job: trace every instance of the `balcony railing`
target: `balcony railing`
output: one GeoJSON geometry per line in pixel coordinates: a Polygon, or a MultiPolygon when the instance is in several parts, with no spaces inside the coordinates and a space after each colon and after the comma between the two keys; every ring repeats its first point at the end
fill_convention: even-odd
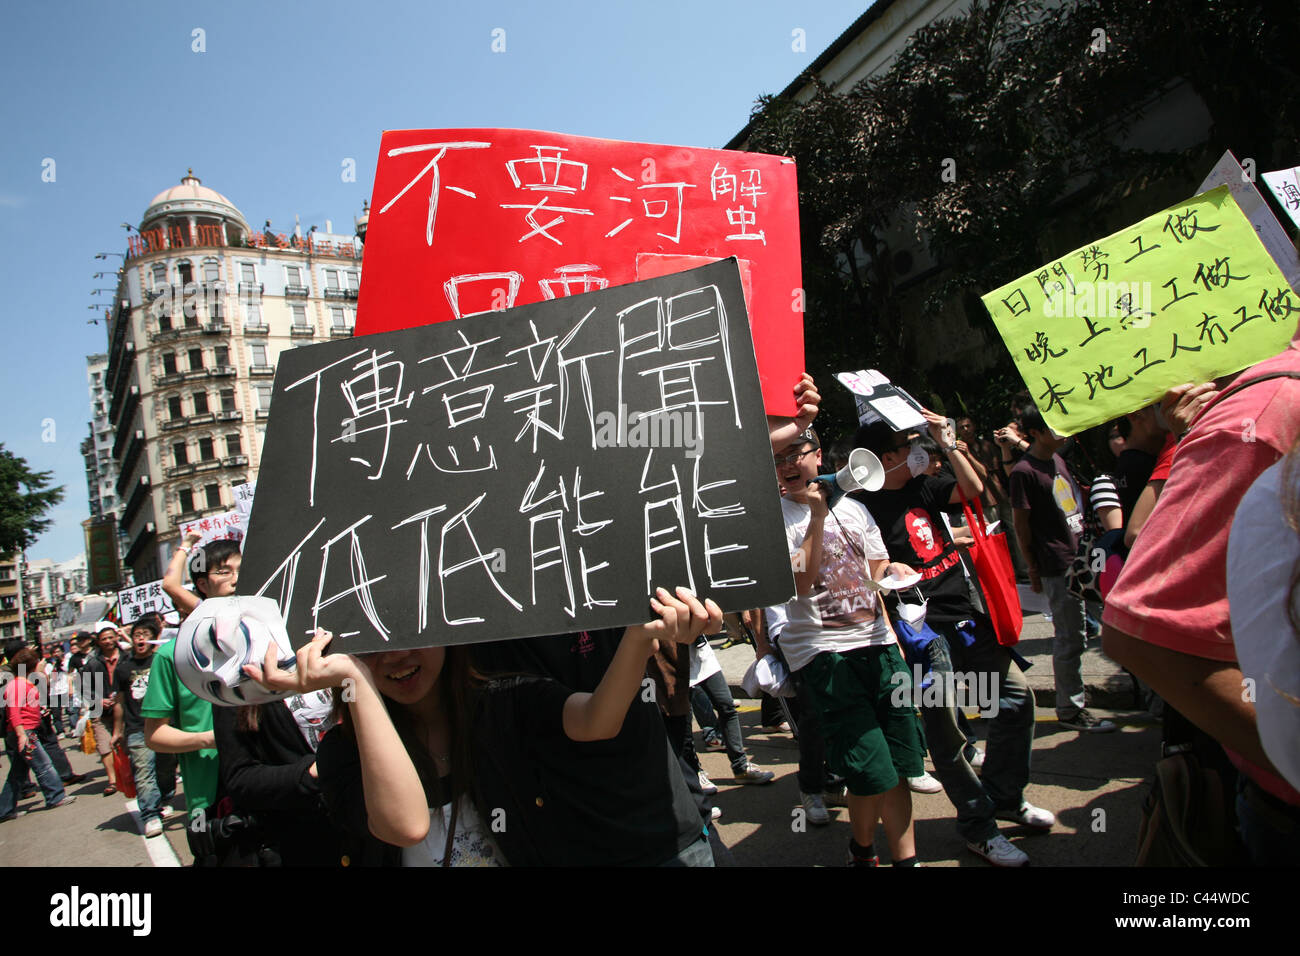
{"type": "Polygon", "coordinates": [[[195,470],[195,466],[192,462],[171,467],[166,470],[166,474],[168,478],[174,478],[193,474],[195,470]]]}
{"type": "Polygon", "coordinates": [[[193,465],[194,473],[201,473],[218,469],[222,464],[220,459],[212,458],[199,461],[193,465]]]}
{"type": "Polygon", "coordinates": [[[250,377],[274,376],[275,371],[275,365],[250,365],[249,372],[250,377]]]}
{"type": "Polygon", "coordinates": [[[230,409],[219,411],[215,413],[217,421],[238,421],[242,420],[242,413],[238,410],[230,409]]]}
{"type": "Polygon", "coordinates": [[[229,456],[223,459],[221,463],[223,467],[227,468],[240,467],[246,467],[248,463],[248,456],[241,454],[237,455],[229,456]]]}
{"type": "Polygon", "coordinates": [[[231,377],[237,375],[237,370],[234,366],[226,365],[219,365],[207,370],[209,376],[216,378],[223,377],[231,377]]]}
{"type": "Polygon", "coordinates": [[[244,334],[269,334],[269,326],[265,323],[252,323],[246,322],[244,325],[244,334]]]}
{"type": "Polygon", "coordinates": [[[284,286],[284,293],[285,297],[298,297],[305,298],[309,296],[309,290],[306,286],[295,284],[284,286]]]}
{"type": "Polygon", "coordinates": [[[230,327],[223,318],[219,320],[207,323],[202,326],[202,332],[205,334],[228,334],[230,331],[230,327]]]}
{"type": "Polygon", "coordinates": [[[187,427],[188,422],[184,416],[177,418],[173,418],[163,421],[160,426],[160,430],[166,432],[175,430],[187,427]]]}
{"type": "Polygon", "coordinates": [[[265,420],[269,415],[269,410],[260,408],[256,410],[255,417],[258,420],[265,420]]]}
{"type": "Polygon", "coordinates": [[[210,369],[200,368],[163,374],[155,377],[155,386],[160,388],[184,382],[208,377],[210,369]]]}
{"type": "Polygon", "coordinates": [[[210,412],[194,414],[186,418],[186,422],[188,426],[195,426],[213,423],[216,419],[214,413],[210,412]]]}
{"type": "Polygon", "coordinates": [[[353,333],[353,329],[345,326],[343,327],[332,327],[330,331],[330,337],[350,337],[353,333]]]}
{"type": "Polygon", "coordinates": [[[314,327],[305,325],[301,326],[295,325],[291,327],[291,336],[296,337],[307,337],[314,334],[314,327]]]}
{"type": "Polygon", "coordinates": [[[248,298],[260,298],[264,292],[264,283],[252,283],[240,282],[238,286],[239,295],[241,299],[248,298]]]}
{"type": "Polygon", "coordinates": [[[324,291],[324,297],[328,299],[344,299],[348,298],[347,294],[347,290],[338,288],[327,288],[324,291]]]}

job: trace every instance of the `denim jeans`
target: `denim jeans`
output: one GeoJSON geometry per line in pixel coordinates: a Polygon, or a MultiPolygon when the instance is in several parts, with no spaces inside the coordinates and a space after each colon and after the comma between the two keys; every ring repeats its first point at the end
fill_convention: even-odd
{"type": "Polygon", "coordinates": [[[155,755],[145,744],[143,731],[127,734],[126,743],[132,766],[141,821],[146,822],[152,817],[161,817],[160,807],[161,797],[156,780],[155,755]]]}
{"type": "Polygon", "coordinates": [[[1073,718],[1085,705],[1084,685],[1081,674],[1081,659],[1085,645],[1084,600],[1067,592],[1065,576],[1042,576],[1041,581],[1053,618],[1054,637],[1053,654],[1053,668],[1056,692],[1056,711],[1058,719],[1065,720],[1073,718]]]}
{"type": "Polygon", "coordinates": [[[1239,774],[1237,784],[1236,806],[1238,830],[1252,865],[1261,866],[1294,867],[1300,852],[1300,810],[1280,806],[1281,802],[1262,793],[1256,786],[1248,782],[1244,774],[1239,774]]]}
{"type": "Polygon", "coordinates": [[[73,777],[74,773],[67,757],[61,746],[52,721],[49,717],[42,717],[40,726],[36,732],[40,742],[61,780],[66,781],[73,777]]]}
{"type": "Polygon", "coordinates": [[[733,770],[742,770],[748,761],[743,740],[739,718],[724,674],[719,671],[692,688],[691,697],[692,708],[702,729],[713,729],[721,735],[733,770]],[[717,725],[712,720],[714,709],[717,714],[717,725]]]}
{"type": "Polygon", "coordinates": [[[7,736],[8,754],[10,761],[10,769],[3,788],[0,792],[0,817],[14,813],[29,766],[43,792],[47,808],[56,805],[65,798],[65,790],[54,767],[34,731],[27,730],[27,739],[32,746],[32,751],[26,757],[18,752],[16,737],[12,732],[7,736]]]}
{"type": "Polygon", "coordinates": [[[928,746],[937,777],[957,812],[956,829],[967,842],[986,842],[998,833],[995,812],[1019,809],[1028,780],[1034,732],[1034,700],[1023,675],[1007,650],[998,644],[987,618],[977,620],[975,644],[965,648],[954,623],[929,623],[940,636],[926,647],[926,666],[933,672],[944,699],[943,705],[921,707],[928,746]],[[980,700],[981,706],[991,706],[994,693],[998,712],[990,719],[982,777],[968,763],[968,739],[960,724],[960,713],[947,676],[955,671],[971,675],[967,695],[981,689],[990,692],[990,700],[980,700]]]}

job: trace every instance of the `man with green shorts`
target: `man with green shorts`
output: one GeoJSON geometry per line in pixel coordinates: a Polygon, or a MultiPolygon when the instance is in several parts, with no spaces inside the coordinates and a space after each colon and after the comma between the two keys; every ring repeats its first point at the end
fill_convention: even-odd
{"type": "Polygon", "coordinates": [[[778,641],[787,663],[821,717],[828,765],[846,779],[851,828],[850,865],[877,866],[873,842],[877,820],[883,821],[894,865],[916,866],[910,792],[906,778],[922,775],[925,744],[921,725],[912,702],[910,679],[874,582],[891,573],[911,574],[910,567],[890,563],[880,530],[865,507],[845,495],[828,508],[826,485],[812,482],[823,463],[816,433],[810,427],[774,454],[782,496],[782,507],[798,595],[786,605],[789,620],[778,641]]]}

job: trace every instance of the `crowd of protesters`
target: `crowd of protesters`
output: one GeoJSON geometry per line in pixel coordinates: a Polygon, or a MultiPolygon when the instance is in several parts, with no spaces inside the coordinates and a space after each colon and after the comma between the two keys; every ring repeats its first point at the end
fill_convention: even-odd
{"type": "MultiPolygon", "coordinates": [[[[1001,640],[969,548],[1000,525],[1024,587],[1042,598],[1053,629],[1054,712],[1059,729],[1094,736],[1117,728],[1089,711],[1080,662],[1090,640],[1130,671],[1165,731],[1162,758],[1212,770],[1220,801],[1177,831],[1155,809],[1179,795],[1153,789],[1138,854],[1148,861],[1294,863],[1300,843],[1300,381],[1300,341],[1275,358],[1222,381],[1172,389],[1159,403],[1074,439],[1055,434],[1027,393],[1012,399],[1001,422],[950,419],[925,409],[923,426],[902,432],[877,419],[849,434],[820,436],[814,426],[821,398],[809,375],[795,386],[796,418],[769,420],[773,459],[797,593],[788,603],[739,616],[782,710],[764,709],[763,724],[797,732],[801,802],[809,824],[828,824],[827,803],[848,807],[851,866],[917,865],[911,792],[945,792],[965,846],[994,866],[1024,866],[1029,857],[1003,835],[1000,822],[1050,831],[1056,814],[1028,802],[1036,707],[1013,642],[1001,640]],[[883,475],[874,486],[840,495],[818,480],[858,447],[873,453],[883,475]],[[952,675],[992,689],[981,750],[952,675]]],[[[651,620],[622,630],[359,655],[327,652],[333,635],[319,630],[287,669],[273,651],[246,675],[285,698],[243,707],[212,707],[177,677],[175,632],[153,615],[119,628],[105,621],[46,659],[20,642],[4,648],[9,672],[2,697],[9,770],[0,800],[0,819],[14,819],[18,802],[39,786],[48,808],[67,806],[72,775],[58,737],[81,737],[103,760],[106,796],[117,792],[118,750],[130,766],[143,833],[158,836],[182,777],[189,845],[197,865],[710,865],[729,856],[716,831],[715,787],[699,763],[692,719],[699,720],[699,749],[726,751],[735,783],[765,785],[775,778],[749,759],[732,695],[706,638],[724,626],[718,606],[666,581],[650,598],[651,620]]],[[[180,615],[239,591],[239,546],[189,538],[176,550],[163,582],[180,615]]]]}

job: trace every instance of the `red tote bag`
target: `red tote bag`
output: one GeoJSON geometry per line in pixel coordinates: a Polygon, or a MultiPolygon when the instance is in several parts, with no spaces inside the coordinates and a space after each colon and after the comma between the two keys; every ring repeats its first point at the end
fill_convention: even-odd
{"type": "Polygon", "coordinates": [[[127,750],[124,746],[119,744],[113,752],[116,775],[116,785],[119,791],[127,798],[136,797],[136,791],[132,764],[127,750]]]}
{"type": "Polygon", "coordinates": [[[962,493],[961,498],[965,515],[975,541],[969,553],[998,642],[1004,646],[1012,646],[1019,642],[1023,620],[1016,580],[1005,532],[1001,531],[991,535],[986,535],[982,505],[977,499],[972,505],[962,493]]]}

